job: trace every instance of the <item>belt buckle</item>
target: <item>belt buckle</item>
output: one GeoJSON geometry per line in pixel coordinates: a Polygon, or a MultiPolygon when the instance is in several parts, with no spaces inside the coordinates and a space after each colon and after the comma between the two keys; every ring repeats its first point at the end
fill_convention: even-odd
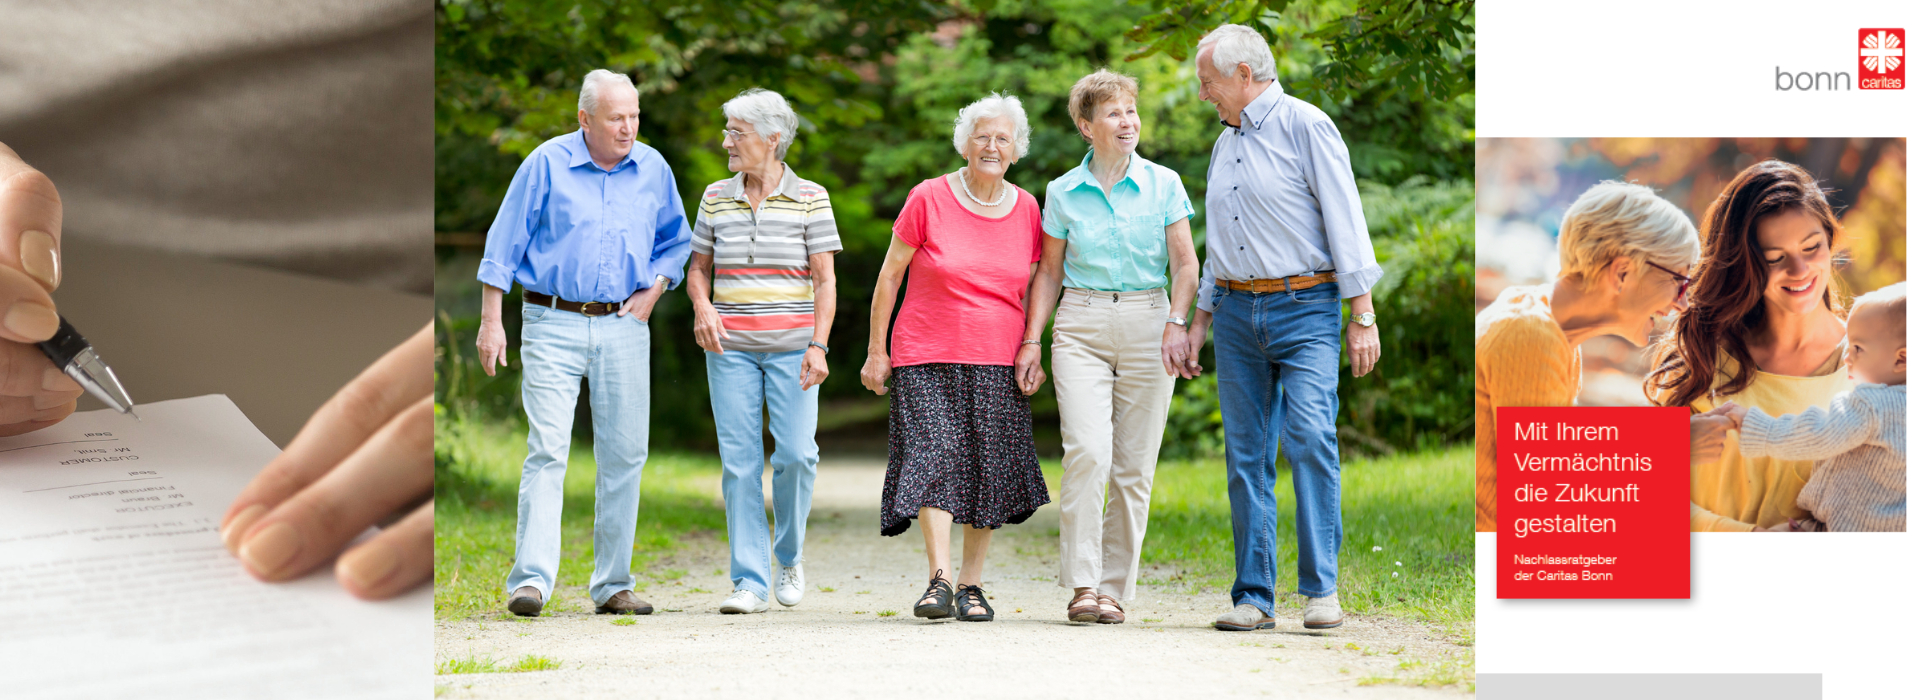
{"type": "Polygon", "coordinates": [[[588,317],[606,315],[608,312],[606,303],[593,301],[583,303],[580,308],[580,313],[588,317]]]}

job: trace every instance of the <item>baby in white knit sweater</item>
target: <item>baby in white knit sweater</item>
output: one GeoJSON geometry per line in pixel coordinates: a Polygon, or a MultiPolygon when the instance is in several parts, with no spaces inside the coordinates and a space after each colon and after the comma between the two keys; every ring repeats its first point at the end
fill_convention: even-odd
{"type": "Polygon", "coordinates": [[[1743,456],[1816,461],[1809,480],[1797,497],[1797,506],[1812,513],[1812,519],[1792,522],[1793,529],[1841,531],[1905,531],[1905,370],[1909,352],[1905,347],[1905,284],[1897,283],[1857,298],[1848,317],[1845,365],[1858,386],[1833,398],[1828,408],[1813,407],[1800,414],[1772,417],[1759,410],[1726,403],[1711,413],[1729,416],[1739,430],[1743,456]]]}

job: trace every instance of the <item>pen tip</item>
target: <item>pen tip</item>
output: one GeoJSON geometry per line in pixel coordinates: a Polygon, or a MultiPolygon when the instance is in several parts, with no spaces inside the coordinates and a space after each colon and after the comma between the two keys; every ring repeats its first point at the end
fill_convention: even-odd
{"type": "Polygon", "coordinates": [[[135,420],[139,422],[143,422],[136,413],[129,409],[127,412],[130,415],[135,418],[135,420]]]}

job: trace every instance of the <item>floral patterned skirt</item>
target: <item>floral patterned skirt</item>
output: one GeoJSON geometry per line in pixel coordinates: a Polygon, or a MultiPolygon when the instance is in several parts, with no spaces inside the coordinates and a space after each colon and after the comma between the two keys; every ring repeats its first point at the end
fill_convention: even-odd
{"type": "Polygon", "coordinates": [[[1050,499],[1036,456],[1028,401],[1015,384],[1012,367],[956,364],[926,364],[894,368],[891,381],[890,452],[882,499],[881,535],[894,536],[906,532],[922,507],[934,507],[953,514],[953,522],[992,529],[1023,522],[1050,499]]]}

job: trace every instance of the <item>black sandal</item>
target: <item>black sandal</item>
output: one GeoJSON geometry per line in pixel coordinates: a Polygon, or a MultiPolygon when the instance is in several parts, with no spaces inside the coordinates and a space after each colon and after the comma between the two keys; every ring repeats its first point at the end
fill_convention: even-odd
{"type": "Polygon", "coordinates": [[[934,619],[946,618],[953,614],[952,603],[954,596],[949,580],[942,576],[943,571],[937,570],[935,577],[931,579],[922,599],[933,599],[933,604],[917,604],[914,608],[914,615],[921,618],[934,619]]]}
{"type": "Polygon", "coordinates": [[[994,610],[988,603],[981,588],[977,585],[972,586],[961,586],[956,595],[956,602],[961,615],[957,618],[961,621],[991,621],[994,616],[994,610]],[[968,609],[978,607],[985,609],[986,613],[976,614],[968,614],[968,609]]]}

